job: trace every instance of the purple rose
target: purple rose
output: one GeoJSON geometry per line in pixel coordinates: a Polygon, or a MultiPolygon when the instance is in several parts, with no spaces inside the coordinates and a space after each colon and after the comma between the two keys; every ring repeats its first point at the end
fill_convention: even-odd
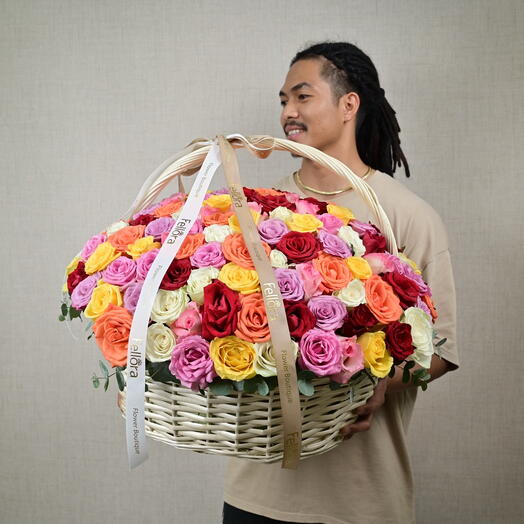
{"type": "Polygon", "coordinates": [[[278,243],[282,237],[284,235],[289,232],[289,230],[285,223],[281,220],[277,219],[268,219],[259,224],[258,229],[261,239],[271,245],[278,243]]]}
{"type": "Polygon", "coordinates": [[[100,235],[95,235],[88,240],[84,246],[80,254],[80,259],[86,261],[89,257],[96,249],[98,245],[106,241],[107,238],[105,234],[98,234],[100,235]]]}
{"type": "Polygon", "coordinates": [[[188,234],[195,234],[202,233],[203,231],[203,226],[201,218],[198,217],[193,224],[188,234]]]}
{"type": "Polygon", "coordinates": [[[71,294],[71,303],[74,308],[78,310],[82,309],[88,304],[91,299],[92,293],[97,284],[98,280],[102,277],[100,271],[87,277],[78,283],[71,294]]]}
{"type": "Polygon", "coordinates": [[[336,234],[340,228],[344,223],[337,217],[329,213],[324,213],[316,217],[324,223],[323,229],[332,234],[336,234]]]}
{"type": "Polygon", "coordinates": [[[298,301],[304,299],[304,289],[302,281],[296,271],[292,269],[276,268],[274,272],[277,279],[282,297],[284,300],[298,301]]]}
{"type": "Polygon", "coordinates": [[[220,242],[210,242],[201,246],[200,246],[190,258],[191,264],[197,268],[210,267],[220,268],[227,263],[222,251],[220,242]]]}
{"type": "Polygon", "coordinates": [[[119,286],[123,286],[135,280],[137,265],[134,260],[125,256],[120,256],[108,265],[106,269],[102,273],[102,277],[105,282],[119,286]]]}
{"type": "Polygon", "coordinates": [[[351,219],[353,220],[350,220],[348,225],[353,229],[361,236],[367,232],[370,233],[374,233],[378,231],[376,227],[370,223],[365,223],[355,219],[351,219]]]}
{"type": "MultiPolygon", "coordinates": [[[[393,264],[395,268],[395,271],[409,279],[415,283],[419,290],[419,294],[422,295],[428,294],[429,288],[420,275],[416,273],[411,266],[400,259],[392,255],[393,259],[393,264]]],[[[429,292],[429,293],[431,297],[431,293],[429,292]]]]}
{"type": "Polygon", "coordinates": [[[301,369],[307,369],[319,376],[325,376],[335,374],[341,372],[342,352],[342,346],[337,336],[333,333],[326,332],[320,329],[314,328],[305,333],[302,337],[299,343],[299,350],[298,363],[301,369]]]}
{"type": "Polygon", "coordinates": [[[342,258],[347,258],[352,256],[352,252],[350,248],[346,242],[336,235],[321,229],[318,233],[318,237],[323,247],[324,251],[332,255],[338,256],[342,258]]]}
{"type": "Polygon", "coordinates": [[[311,298],[308,303],[308,307],[316,317],[316,327],[325,331],[333,332],[334,331],[342,326],[347,315],[347,309],[345,304],[339,298],[329,295],[319,295],[311,298]]]}
{"type": "Polygon", "coordinates": [[[425,302],[425,301],[420,298],[420,296],[418,296],[415,305],[415,307],[422,309],[431,319],[432,317],[432,316],[429,308],[425,302]]]}
{"type": "Polygon", "coordinates": [[[136,261],[137,269],[136,276],[137,280],[141,281],[145,280],[150,268],[159,252],[159,248],[154,248],[141,255],[136,261]]]}
{"type": "Polygon", "coordinates": [[[133,282],[129,284],[125,290],[123,299],[125,308],[131,312],[133,312],[136,310],[136,306],[138,302],[143,283],[144,282],[133,282]]]}
{"type": "Polygon", "coordinates": [[[144,236],[153,236],[156,242],[161,239],[162,233],[169,232],[175,223],[175,220],[170,217],[162,217],[156,219],[152,221],[147,225],[145,229],[144,236]]]}
{"type": "Polygon", "coordinates": [[[170,372],[179,379],[182,384],[196,392],[207,387],[217,375],[214,369],[214,365],[209,354],[209,342],[198,335],[190,335],[179,339],[173,350],[169,367],[170,372]]]}

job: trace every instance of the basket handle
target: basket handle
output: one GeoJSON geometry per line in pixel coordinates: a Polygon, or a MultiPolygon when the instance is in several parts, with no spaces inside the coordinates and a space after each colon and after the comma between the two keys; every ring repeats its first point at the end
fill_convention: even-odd
{"type": "MultiPolygon", "coordinates": [[[[232,134],[225,137],[235,148],[245,147],[258,158],[266,158],[274,150],[290,152],[311,160],[323,166],[348,179],[354,189],[369,207],[377,221],[377,225],[386,239],[389,252],[398,257],[398,246],[390,222],[373,189],[360,177],[354,173],[341,161],[311,146],[284,139],[277,138],[267,135],[255,135],[246,137],[240,134],[232,134]]],[[[197,138],[187,145],[183,151],[163,162],[146,180],[132,205],[124,216],[123,221],[151,204],[172,178],[191,175],[199,169],[214,141],[206,138],[197,138]]]]}

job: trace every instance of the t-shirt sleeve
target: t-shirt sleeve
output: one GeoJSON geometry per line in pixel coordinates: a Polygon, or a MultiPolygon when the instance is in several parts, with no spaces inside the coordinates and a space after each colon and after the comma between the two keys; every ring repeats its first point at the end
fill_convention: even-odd
{"type": "Polygon", "coordinates": [[[432,294],[432,300],[438,316],[433,327],[437,332],[437,341],[443,338],[447,339],[445,343],[436,349],[444,359],[451,364],[449,370],[456,370],[460,366],[457,347],[456,332],[456,295],[453,271],[449,249],[437,253],[421,270],[423,279],[429,284],[432,294]]]}

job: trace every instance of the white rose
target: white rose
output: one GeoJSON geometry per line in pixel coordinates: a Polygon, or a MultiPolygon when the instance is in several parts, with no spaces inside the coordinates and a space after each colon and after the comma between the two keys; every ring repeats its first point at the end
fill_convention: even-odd
{"type": "Polygon", "coordinates": [[[147,336],[146,356],[150,362],[159,362],[169,360],[176,342],[175,337],[171,329],[160,323],[153,323],[148,327],[147,336]]]}
{"type": "Polygon", "coordinates": [[[108,236],[123,228],[128,226],[129,224],[124,221],[119,221],[110,225],[106,230],[106,232],[107,236],[108,236]]]}
{"type": "Polygon", "coordinates": [[[340,238],[346,242],[352,249],[355,257],[360,257],[364,255],[366,250],[364,245],[358,234],[354,229],[349,226],[341,226],[337,234],[340,238]]]}
{"type": "Polygon", "coordinates": [[[223,243],[225,238],[233,232],[229,225],[224,225],[214,224],[204,228],[203,231],[205,240],[207,243],[215,241],[218,242],[223,243]]]}
{"type": "Polygon", "coordinates": [[[355,307],[361,304],[365,304],[366,302],[365,286],[361,280],[355,278],[345,287],[340,290],[333,293],[333,295],[340,299],[345,304],[350,307],[355,307]]]}
{"type": "Polygon", "coordinates": [[[270,218],[282,220],[284,222],[285,222],[289,219],[290,219],[293,214],[293,212],[287,208],[282,206],[278,206],[268,214],[270,218]]]}
{"type": "Polygon", "coordinates": [[[431,358],[434,351],[432,339],[433,339],[433,329],[430,317],[421,309],[416,307],[408,307],[405,311],[401,318],[401,322],[411,325],[411,334],[415,350],[413,354],[409,356],[407,360],[413,360],[424,368],[429,369],[431,362],[431,358]]]}
{"type": "MultiPolygon", "coordinates": [[[[266,342],[262,343],[254,343],[256,354],[255,360],[253,366],[257,374],[267,377],[277,375],[276,363],[274,351],[274,348],[271,342],[266,342]]],[[[293,360],[296,361],[298,354],[298,345],[295,341],[291,341],[293,345],[293,360]]]]}
{"type": "Polygon", "coordinates": [[[191,299],[200,305],[202,305],[204,301],[204,287],[212,283],[212,280],[218,278],[219,273],[219,269],[212,267],[205,267],[192,270],[187,283],[187,291],[191,297],[191,299]]]}
{"type": "Polygon", "coordinates": [[[166,290],[160,289],[156,294],[151,314],[151,319],[157,322],[169,324],[176,320],[184,310],[189,302],[189,297],[186,292],[186,288],[185,286],[175,290],[166,290]]]}
{"type": "Polygon", "coordinates": [[[284,253],[277,249],[273,249],[270,254],[270,260],[272,267],[279,268],[287,268],[288,266],[288,262],[287,258],[284,253]]]}

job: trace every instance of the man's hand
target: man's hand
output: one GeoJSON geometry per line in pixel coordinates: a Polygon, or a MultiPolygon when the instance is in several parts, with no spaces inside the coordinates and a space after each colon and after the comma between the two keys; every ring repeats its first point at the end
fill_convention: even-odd
{"type": "Polygon", "coordinates": [[[374,412],[384,404],[385,400],[385,395],[389,380],[387,376],[385,379],[380,379],[375,389],[373,394],[364,405],[357,408],[356,413],[359,415],[356,421],[345,426],[340,431],[340,435],[344,436],[344,440],[351,438],[355,433],[369,430],[373,419],[374,412]]]}

